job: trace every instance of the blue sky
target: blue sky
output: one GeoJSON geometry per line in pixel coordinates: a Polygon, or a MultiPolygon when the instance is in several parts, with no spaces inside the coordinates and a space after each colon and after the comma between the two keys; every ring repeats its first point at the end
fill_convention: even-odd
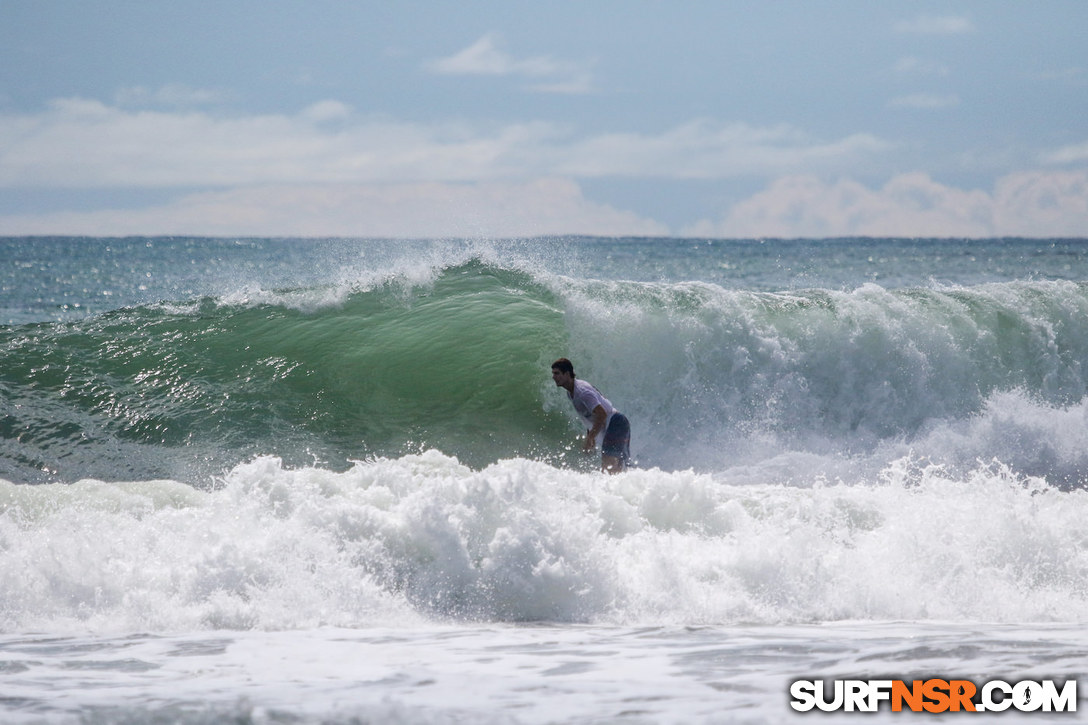
{"type": "Polygon", "coordinates": [[[881,3],[833,0],[724,2],[501,2],[193,1],[187,2],[0,0],[0,234],[137,234],[498,237],[572,234],[740,237],[849,236],[1088,236],[1088,1],[1074,0],[881,3]]]}

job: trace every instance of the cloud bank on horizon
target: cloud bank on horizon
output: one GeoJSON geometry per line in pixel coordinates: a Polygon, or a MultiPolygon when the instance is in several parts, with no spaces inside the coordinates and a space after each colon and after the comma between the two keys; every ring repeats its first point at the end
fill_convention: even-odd
{"type": "Polygon", "coordinates": [[[746,237],[920,236],[933,237],[1088,236],[1088,54],[1076,28],[1088,27],[1088,4],[1076,0],[1039,6],[981,1],[879,6],[854,2],[685,5],[556,3],[544,9],[485,2],[457,12],[445,4],[240,3],[175,7],[6,0],[0,14],[0,235],[197,235],[232,236],[516,237],[558,235],[746,237]]]}

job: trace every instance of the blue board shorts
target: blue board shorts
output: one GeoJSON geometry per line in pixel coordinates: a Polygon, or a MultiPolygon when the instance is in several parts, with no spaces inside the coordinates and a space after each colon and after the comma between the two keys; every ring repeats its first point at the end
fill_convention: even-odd
{"type": "Polygon", "coordinates": [[[602,443],[602,455],[610,456],[620,459],[626,466],[630,459],[629,445],[630,441],[630,422],[622,413],[615,412],[606,430],[602,443]]]}

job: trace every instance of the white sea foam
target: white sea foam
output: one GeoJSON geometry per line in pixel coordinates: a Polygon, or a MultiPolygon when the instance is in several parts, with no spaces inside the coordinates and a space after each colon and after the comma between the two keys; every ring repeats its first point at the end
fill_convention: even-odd
{"type": "MultiPolygon", "coordinates": [[[[714,244],[680,240],[385,244],[256,240],[250,253],[216,240],[130,245],[117,275],[87,263],[104,245],[73,239],[65,254],[30,250],[54,263],[43,291],[23,272],[4,285],[17,324],[60,318],[56,304],[90,305],[91,318],[69,325],[11,329],[0,413],[6,444],[0,501],[0,721],[41,723],[252,722],[783,722],[793,717],[786,700],[790,679],[926,675],[1013,680],[1081,677],[1088,606],[1088,382],[1088,297],[1084,280],[1083,242],[858,240],[714,244]],[[638,468],[615,478],[592,473],[597,461],[562,451],[568,404],[547,378],[547,362],[564,353],[632,419],[638,468]],[[405,312],[383,328],[372,309],[405,312]],[[156,302],[182,318],[160,327],[156,302]],[[382,379],[375,364],[407,349],[382,379]],[[299,371],[295,386],[261,386],[299,371]],[[351,364],[366,343],[380,354],[351,364]],[[415,442],[381,437],[388,425],[415,442]]],[[[1033,714],[1032,721],[1066,721],[1069,715],[1033,714]]]]}
{"type": "MultiPolygon", "coordinates": [[[[797,713],[789,706],[789,683],[798,679],[853,679],[879,665],[882,677],[968,676],[975,682],[1057,679],[1060,683],[1077,675],[1088,635],[1077,625],[1034,626],[851,622],[833,625],[702,627],[480,626],[349,629],[327,628],[287,632],[228,632],[87,637],[0,636],[0,669],[5,687],[0,712],[5,723],[97,724],[176,723],[181,725],[364,722],[431,724],[598,723],[771,723],[812,721],[813,713],[797,713]]],[[[820,722],[900,722],[907,716],[884,703],[879,713],[823,713],[820,722]]],[[[1034,711],[1025,722],[1069,722],[1076,715],[1034,711]]]]}
{"type": "Polygon", "coordinates": [[[476,472],[432,450],[417,456],[362,462],[342,473],[319,468],[285,469],[275,457],[258,458],[231,471],[217,491],[201,492],[170,481],[0,487],[0,620],[4,631],[185,631],[195,629],[289,629],[319,626],[376,626],[428,621],[544,621],[634,624],[647,622],[685,624],[816,622],[843,620],[1066,621],[1088,617],[1082,583],[1088,579],[1088,491],[1058,492],[995,463],[955,476],[942,467],[909,458],[894,461],[867,484],[817,483],[808,487],[724,483],[718,475],[638,469],[618,478],[563,470],[527,460],[508,460],[476,472]]]}
{"type": "MultiPolygon", "coordinates": [[[[1088,359],[1088,333],[1083,324],[1086,300],[1079,286],[1071,283],[1028,283],[896,292],[868,284],[851,291],[814,290],[786,293],[753,293],[702,283],[645,284],[554,279],[578,374],[592,381],[632,419],[640,455],[659,467],[715,470],[790,453],[858,455],[902,444],[942,453],[941,463],[1000,458],[1008,464],[1029,463],[1021,472],[1045,476],[1046,466],[1027,440],[1010,447],[997,428],[984,432],[985,419],[1045,439],[1047,411],[1079,411],[1087,398],[1080,360],[1088,359]],[[933,438],[932,430],[959,436],[965,426],[972,428],[954,449],[933,438]]],[[[1062,430],[1068,444],[1054,452],[1064,480],[1086,471],[1070,430],[1062,430]]]]}

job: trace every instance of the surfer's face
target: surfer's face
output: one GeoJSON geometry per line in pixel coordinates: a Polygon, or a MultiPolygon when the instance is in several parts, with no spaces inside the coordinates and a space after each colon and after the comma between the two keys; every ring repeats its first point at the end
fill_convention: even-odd
{"type": "Polygon", "coordinates": [[[570,373],[561,372],[558,368],[552,368],[552,372],[553,380],[558,387],[565,387],[569,385],[572,377],[570,373]]]}

